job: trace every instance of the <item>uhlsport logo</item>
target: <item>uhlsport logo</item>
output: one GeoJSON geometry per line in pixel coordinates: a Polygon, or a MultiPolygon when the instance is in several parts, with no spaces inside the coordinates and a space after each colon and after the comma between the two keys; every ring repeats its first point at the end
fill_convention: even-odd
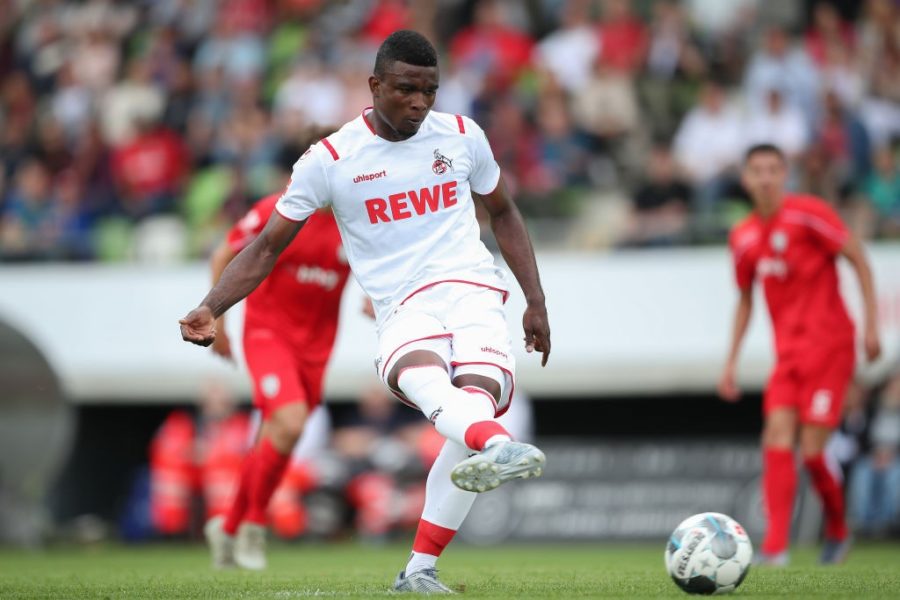
{"type": "Polygon", "coordinates": [[[441,413],[442,413],[443,409],[444,408],[440,407],[435,410],[429,415],[429,421],[433,424],[435,424],[436,420],[441,413]]]}
{"type": "Polygon", "coordinates": [[[435,159],[432,165],[433,172],[437,175],[445,174],[448,170],[453,171],[452,160],[440,153],[439,149],[435,149],[433,153],[434,159],[435,159]]]}

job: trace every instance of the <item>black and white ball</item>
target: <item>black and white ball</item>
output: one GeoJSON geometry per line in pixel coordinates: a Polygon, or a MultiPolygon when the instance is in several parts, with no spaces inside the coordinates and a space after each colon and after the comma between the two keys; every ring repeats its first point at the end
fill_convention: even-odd
{"type": "Polygon", "coordinates": [[[673,532],[666,546],[665,557],[666,568],[673,581],[685,592],[695,594],[720,594],[732,592],[746,578],[753,556],[752,545],[743,527],[728,516],[717,513],[701,513],[684,520],[673,532]]]}

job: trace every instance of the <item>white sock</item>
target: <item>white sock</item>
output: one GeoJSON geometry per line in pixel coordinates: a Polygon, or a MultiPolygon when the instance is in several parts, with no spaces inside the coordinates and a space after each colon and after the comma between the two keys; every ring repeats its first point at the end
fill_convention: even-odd
{"type": "Polygon", "coordinates": [[[511,437],[507,435],[498,434],[491,437],[485,442],[484,448],[486,449],[498,443],[511,441],[511,437]]]}
{"type": "MultiPolygon", "coordinates": [[[[450,479],[450,470],[467,457],[471,452],[467,447],[448,440],[444,444],[428,475],[426,486],[425,504],[421,518],[435,525],[455,531],[459,529],[470,510],[478,494],[464,491],[456,487],[450,479]]],[[[413,550],[406,568],[407,575],[425,568],[433,568],[438,558],[436,555],[420,552],[413,550]]]]}
{"type": "Polygon", "coordinates": [[[398,386],[408,398],[419,407],[427,418],[431,420],[438,432],[448,439],[466,447],[466,432],[473,423],[487,421],[494,421],[495,410],[492,401],[484,394],[466,392],[452,385],[449,374],[441,367],[436,366],[408,367],[400,373],[397,382],[398,386]]]}
{"type": "Polygon", "coordinates": [[[434,568],[438,557],[430,554],[420,553],[413,551],[405,569],[405,574],[408,575],[422,570],[428,568],[434,568]]]}

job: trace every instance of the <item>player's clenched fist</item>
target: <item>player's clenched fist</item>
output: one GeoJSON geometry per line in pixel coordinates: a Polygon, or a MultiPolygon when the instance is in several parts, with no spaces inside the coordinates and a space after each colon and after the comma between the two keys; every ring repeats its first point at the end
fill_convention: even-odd
{"type": "Polygon", "coordinates": [[[215,319],[211,309],[205,306],[200,306],[190,312],[183,318],[179,322],[183,340],[202,346],[209,346],[215,339],[216,330],[215,325],[215,319]]]}

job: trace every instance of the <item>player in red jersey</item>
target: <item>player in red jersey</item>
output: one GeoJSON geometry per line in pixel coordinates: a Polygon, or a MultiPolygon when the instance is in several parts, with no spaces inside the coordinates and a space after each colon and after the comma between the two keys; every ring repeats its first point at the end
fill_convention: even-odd
{"type": "MultiPolygon", "coordinates": [[[[289,463],[291,452],[301,433],[308,415],[320,402],[325,369],[335,341],[342,293],[350,272],[334,217],[329,209],[311,215],[300,235],[282,252],[269,275],[246,299],[243,338],[244,356],[253,381],[253,404],[261,411],[262,421],[258,442],[245,459],[237,492],[227,515],[214,518],[207,523],[205,531],[216,567],[238,566],[256,570],[265,568],[266,508],[289,463]]],[[[258,236],[269,220],[281,192],[262,199],[233,227],[214,253],[211,262],[213,283],[217,282],[231,260],[258,236]]],[[[224,317],[220,317],[213,351],[226,358],[232,359],[230,340],[225,332],[224,317]]]]}
{"type": "Polygon", "coordinates": [[[787,564],[790,523],[797,482],[794,447],[798,446],[813,485],[822,501],[825,515],[825,544],[820,561],[825,565],[842,561],[850,547],[842,487],[836,471],[828,464],[822,450],[841,417],[844,396],[855,370],[854,327],[841,298],[836,264],[838,255],[846,256],[858,277],[864,301],[864,343],[866,358],[873,362],[880,354],[873,277],[861,244],[848,231],[837,214],[823,201],[813,196],[785,194],[787,167],[783,152],[771,144],[756,145],[747,152],[741,180],[753,200],[754,212],[731,232],[730,244],[740,296],[735,316],[731,345],[718,391],[725,400],[736,401],[739,397],[735,374],[738,354],[752,311],[752,285],[757,280],[762,283],[774,331],[777,359],[764,395],[763,466],[763,495],[769,520],[760,558],[762,563],[778,565],[787,564]]]}

